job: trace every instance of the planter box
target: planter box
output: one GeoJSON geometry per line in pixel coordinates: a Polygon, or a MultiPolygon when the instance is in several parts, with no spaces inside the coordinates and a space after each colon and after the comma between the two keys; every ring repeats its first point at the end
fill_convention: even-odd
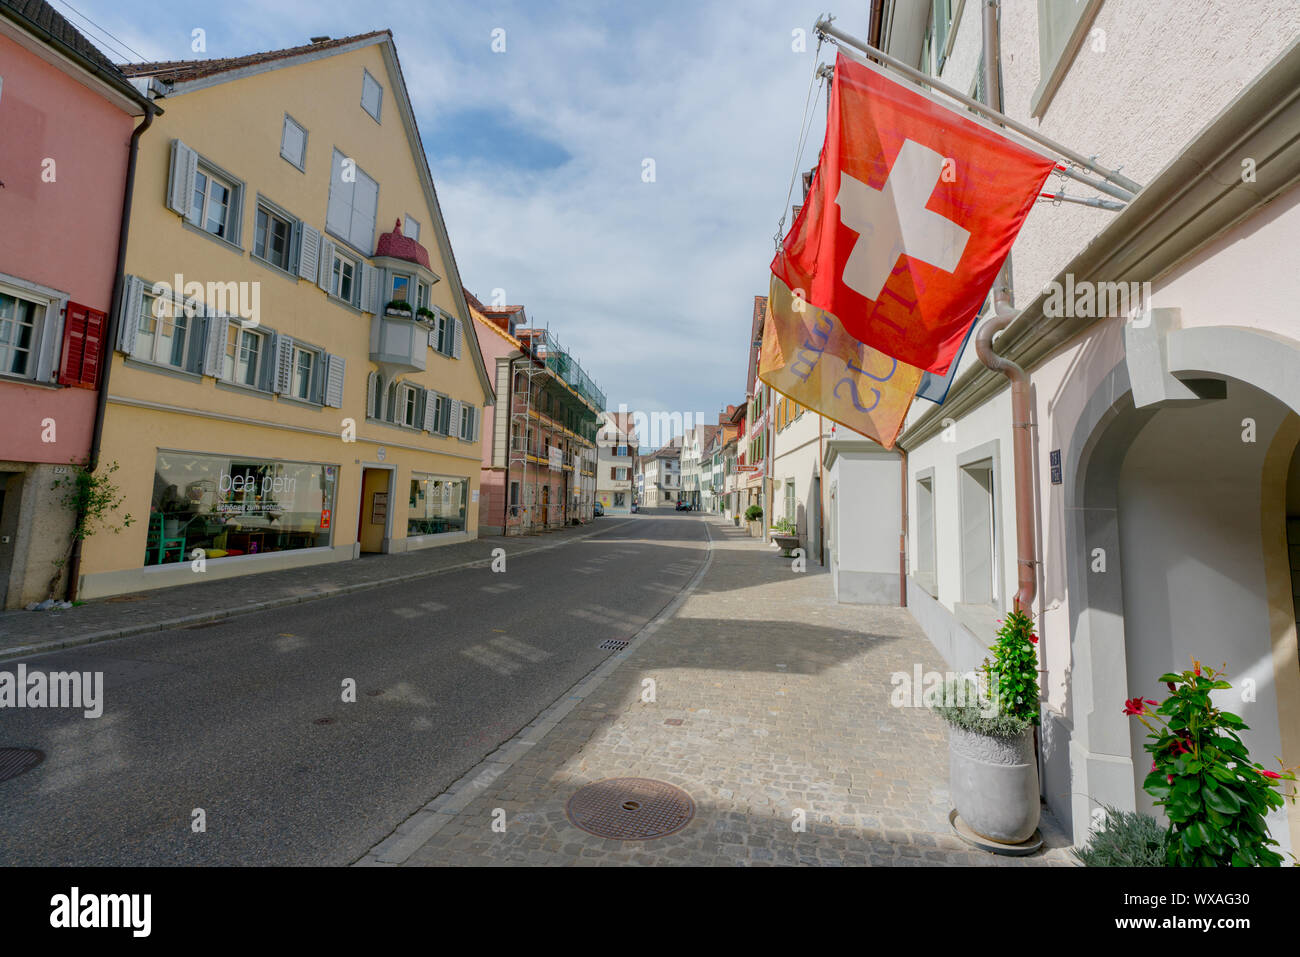
{"type": "Polygon", "coordinates": [[[793,535],[773,532],[772,539],[782,550],[782,557],[792,557],[792,551],[800,546],[800,540],[798,535],[793,535]]]}
{"type": "Polygon", "coordinates": [[[1040,819],[1039,786],[1034,750],[1032,727],[1016,738],[1000,738],[974,733],[950,726],[950,792],[955,807],[963,822],[978,835],[1000,844],[1019,844],[1034,835],[1040,819]]]}

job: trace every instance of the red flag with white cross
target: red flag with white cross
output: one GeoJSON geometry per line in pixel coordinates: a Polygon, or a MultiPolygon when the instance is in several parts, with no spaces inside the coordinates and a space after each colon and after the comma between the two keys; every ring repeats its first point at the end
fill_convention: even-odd
{"type": "Polygon", "coordinates": [[[839,51],[837,58],[824,145],[808,197],[772,263],[772,272],[813,306],[834,314],[853,338],[904,363],[942,375],[946,374],[1056,159],[1006,135],[991,125],[889,76],[883,69],[839,51]]]}

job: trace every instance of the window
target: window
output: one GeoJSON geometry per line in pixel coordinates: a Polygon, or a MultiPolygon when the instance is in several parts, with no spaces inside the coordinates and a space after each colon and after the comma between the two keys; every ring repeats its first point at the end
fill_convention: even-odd
{"type": "Polygon", "coordinates": [[[210,233],[233,242],[231,208],[236,189],[234,185],[201,168],[195,175],[195,184],[188,219],[194,225],[210,233]]]}
{"type": "Polygon", "coordinates": [[[337,468],[330,465],[208,455],[158,450],[146,541],[145,566],[190,561],[195,548],[204,549],[210,559],[330,545],[337,468]]]}
{"type": "Polygon", "coordinates": [[[358,266],[357,260],[343,253],[336,248],[333,259],[330,290],[331,294],[345,301],[355,305],[358,300],[357,278],[358,266]]]}
{"type": "Polygon", "coordinates": [[[301,170],[305,169],[305,155],[307,139],[307,131],[287,114],[285,114],[280,153],[281,157],[285,159],[301,170]]]}
{"type": "Polygon", "coordinates": [[[417,310],[421,308],[429,308],[429,285],[424,282],[417,282],[416,286],[417,290],[417,297],[416,306],[417,310]]]}
{"type": "Polygon", "coordinates": [[[288,219],[274,212],[264,204],[259,204],[256,217],[253,254],[257,257],[287,272],[290,268],[292,225],[288,219]]]}
{"type": "Polygon", "coordinates": [[[629,470],[626,468],[616,468],[612,470],[615,474],[612,476],[616,480],[627,480],[629,470]]]}
{"type": "Polygon", "coordinates": [[[958,475],[960,486],[962,583],[962,597],[964,604],[995,605],[998,599],[996,583],[997,562],[995,514],[992,459],[984,460],[960,467],[958,475]]]}
{"type": "Polygon", "coordinates": [[[627,445],[622,445],[617,447],[616,456],[619,457],[625,457],[629,454],[627,445]]]}
{"type": "Polygon", "coordinates": [[[326,221],[326,228],[329,233],[345,241],[364,254],[369,255],[374,251],[374,232],[377,215],[378,183],[335,147],[334,152],[326,221]]]}
{"type": "Polygon", "coordinates": [[[187,360],[191,334],[196,321],[192,310],[172,300],[156,296],[146,291],[143,300],[133,356],[142,360],[186,370],[190,366],[187,360]]]}
{"type": "MultiPolygon", "coordinates": [[[[462,477],[450,477],[413,473],[410,483],[407,536],[412,536],[464,531],[466,527],[466,510],[469,480],[462,477]]],[[[512,483],[512,499],[517,500],[517,483],[512,483]]]]}
{"type": "Polygon", "coordinates": [[[784,484],[784,493],[785,517],[788,521],[797,522],[797,515],[796,492],[795,483],[793,478],[787,478],[784,484]]]}
{"type": "Polygon", "coordinates": [[[363,87],[361,99],[361,105],[378,123],[381,118],[381,111],[383,92],[383,88],[379,83],[367,70],[363,70],[363,87]]]}
{"type": "Polygon", "coordinates": [[[0,292],[0,373],[35,379],[37,362],[37,349],[47,306],[33,301],[4,292],[0,292]]]}
{"type": "Polygon", "coordinates": [[[1031,112],[1034,117],[1042,116],[1083,39],[1081,35],[1092,23],[1100,6],[1100,0],[1038,0],[1039,50],[1040,61],[1039,74],[1040,79],[1031,101],[1031,112]]]}
{"type": "Polygon", "coordinates": [[[318,359],[317,353],[312,350],[301,348],[295,346],[293,352],[293,367],[291,389],[291,394],[297,398],[310,401],[314,399],[312,387],[318,359]]]}
{"type": "Polygon", "coordinates": [[[265,333],[243,328],[236,322],[232,321],[228,327],[225,354],[223,361],[222,378],[232,382],[256,388],[262,388],[261,377],[267,352],[267,337],[265,333]]]}
{"type": "Polygon", "coordinates": [[[393,300],[405,302],[410,302],[411,284],[411,277],[408,275],[396,274],[392,276],[389,300],[393,300]]]}
{"type": "Polygon", "coordinates": [[[407,237],[418,242],[420,237],[421,223],[406,213],[403,230],[403,234],[407,237]]]}
{"type": "Polygon", "coordinates": [[[474,441],[477,423],[477,409],[467,404],[462,403],[460,407],[461,419],[459,425],[459,438],[468,441],[474,441]]]}
{"type": "Polygon", "coordinates": [[[916,528],[915,551],[917,558],[916,572],[918,581],[931,595],[936,595],[935,578],[934,496],[933,491],[933,476],[919,477],[916,483],[916,528]]]}
{"type": "Polygon", "coordinates": [[[402,391],[398,413],[398,420],[400,424],[410,427],[418,427],[416,416],[419,396],[416,388],[405,386],[402,391]]]}

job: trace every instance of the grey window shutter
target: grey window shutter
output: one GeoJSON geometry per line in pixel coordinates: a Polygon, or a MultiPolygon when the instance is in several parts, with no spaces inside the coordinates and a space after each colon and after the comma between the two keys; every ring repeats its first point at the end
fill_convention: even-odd
{"type": "Polygon", "coordinates": [[[425,403],[423,421],[423,429],[428,432],[433,433],[437,432],[438,420],[438,394],[430,390],[426,390],[425,395],[425,403]]]}
{"type": "Polygon", "coordinates": [[[338,355],[330,354],[326,356],[326,382],[324,404],[336,408],[341,408],[343,403],[344,382],[346,361],[344,357],[338,355]]]}
{"type": "Polygon", "coordinates": [[[417,386],[417,394],[415,416],[412,425],[416,428],[421,428],[427,413],[427,407],[430,403],[428,398],[429,394],[428,390],[417,386]]]}
{"type": "Polygon", "coordinates": [[[462,403],[457,399],[451,399],[451,429],[450,434],[454,437],[459,437],[461,434],[461,411],[462,403]]]}
{"type": "Polygon", "coordinates": [[[449,396],[444,395],[442,400],[443,418],[443,424],[442,431],[444,435],[452,435],[452,430],[451,407],[452,401],[449,396]]]}
{"type": "Polygon", "coordinates": [[[432,348],[437,349],[437,337],[438,333],[436,321],[435,319],[435,325],[429,330],[428,339],[429,347],[432,348]]]}
{"type": "Polygon", "coordinates": [[[223,315],[209,315],[206,320],[206,345],[204,357],[203,374],[216,378],[220,378],[222,374],[226,343],[228,338],[229,316],[223,315]]]}
{"type": "Polygon", "coordinates": [[[198,156],[194,150],[188,147],[180,139],[173,139],[171,147],[171,160],[167,198],[167,206],[182,216],[188,216],[190,212],[197,171],[198,156]]]}
{"type": "Polygon", "coordinates": [[[293,364],[293,352],[294,342],[293,338],[285,335],[277,335],[276,339],[274,367],[275,367],[274,392],[287,393],[291,391],[293,364]]]}
{"type": "Polygon", "coordinates": [[[452,336],[453,334],[451,354],[454,358],[461,359],[462,336],[463,328],[459,317],[452,319],[452,336]]]}
{"type": "MultiPolygon", "coordinates": [[[[188,316],[189,330],[189,336],[186,346],[185,370],[194,373],[201,373],[204,367],[206,350],[206,331],[207,319],[205,305],[193,302],[194,310],[193,316],[188,316]]],[[[182,304],[178,303],[178,308],[183,308],[182,304]]]]}
{"type": "Polygon", "coordinates": [[[129,356],[134,352],[142,304],[143,288],[143,281],[136,276],[127,276],[123,288],[120,310],[117,348],[129,356]]]}
{"type": "Polygon", "coordinates": [[[318,286],[329,294],[331,285],[332,268],[336,245],[322,236],[319,245],[319,257],[318,286]]]}
{"type": "Polygon", "coordinates": [[[363,311],[373,314],[378,314],[380,310],[379,301],[379,270],[364,261],[361,265],[361,298],[360,307],[363,311]]]}
{"type": "Polygon", "coordinates": [[[321,234],[313,227],[305,223],[297,223],[298,239],[298,249],[297,276],[311,281],[316,281],[320,269],[321,234]]]}
{"type": "Polygon", "coordinates": [[[378,382],[379,376],[377,372],[371,371],[368,376],[367,385],[366,415],[375,418],[381,418],[376,408],[376,402],[378,391],[378,382]]]}
{"type": "Polygon", "coordinates": [[[37,361],[36,382],[50,382],[56,378],[60,361],[64,327],[68,300],[60,300],[53,310],[48,310],[40,331],[39,351],[37,361]]]}

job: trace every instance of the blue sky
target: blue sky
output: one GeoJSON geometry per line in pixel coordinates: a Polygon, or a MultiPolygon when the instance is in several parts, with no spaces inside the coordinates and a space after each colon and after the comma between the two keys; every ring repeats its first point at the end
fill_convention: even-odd
{"type": "MultiPolygon", "coordinates": [[[[523,303],[535,324],[547,324],[603,388],[612,407],[710,415],[743,398],[752,296],[765,293],[774,234],[785,203],[816,45],[810,29],[823,9],[798,0],[633,3],[441,2],[424,4],[327,0],[304,2],[145,3],[140,0],[71,0],[73,7],[118,38],[117,44],[92,30],[60,0],[52,4],[117,60],[124,45],[148,59],[191,59],[191,31],[206,30],[207,57],[222,57],[298,45],[317,35],[339,37],[382,28],[392,29],[464,283],[483,299],[500,287],[510,303],[523,303]],[[792,50],[796,28],[809,34],[805,52],[792,50]],[[655,182],[641,181],[645,159],[655,160],[655,182]],[[505,30],[505,52],[492,50],[493,30],[505,30]]],[[[834,12],[842,29],[864,36],[870,4],[862,0],[834,12]]],[[[801,166],[811,165],[821,141],[824,114],[819,108],[801,166]]]]}

